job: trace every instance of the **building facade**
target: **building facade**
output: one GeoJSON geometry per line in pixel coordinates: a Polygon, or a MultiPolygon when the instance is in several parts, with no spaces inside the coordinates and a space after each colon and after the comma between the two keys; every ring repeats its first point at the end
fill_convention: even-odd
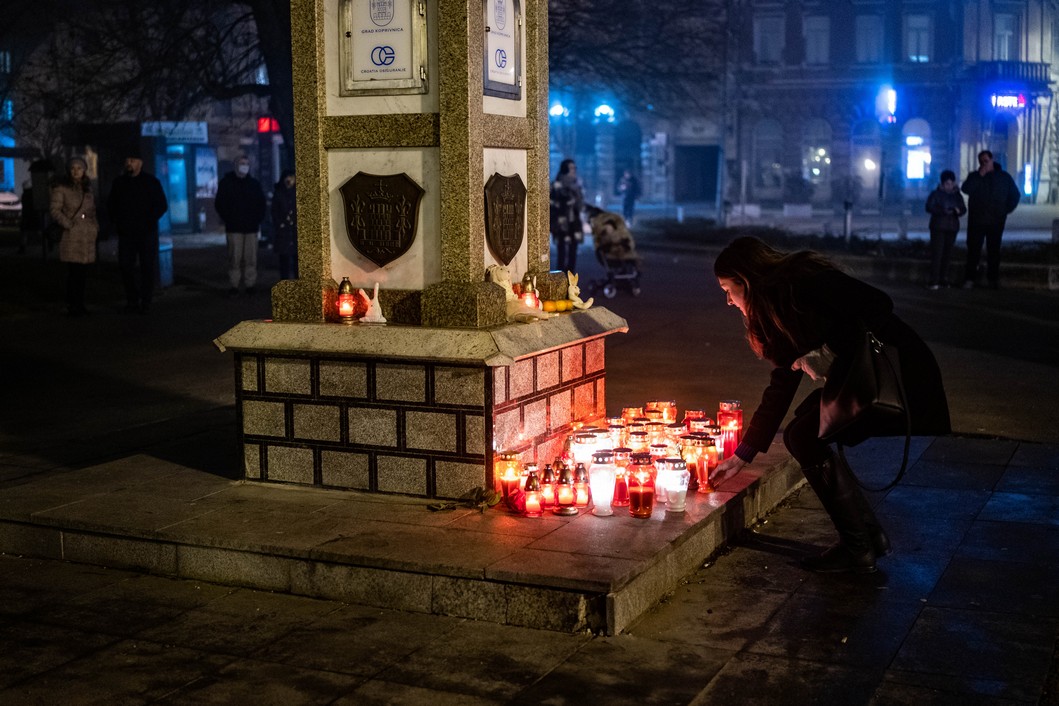
{"type": "Polygon", "coordinates": [[[917,200],[935,187],[941,170],[952,169],[960,178],[977,165],[976,153],[987,148],[1016,179],[1029,202],[1054,203],[1059,199],[1059,162],[1056,150],[1053,61],[1059,41],[1057,5],[1052,0],[853,0],[839,3],[822,0],[752,0],[731,6],[732,48],[729,157],[729,198],[733,203],[810,202],[815,206],[842,205],[847,200],[864,209],[917,200]]]}

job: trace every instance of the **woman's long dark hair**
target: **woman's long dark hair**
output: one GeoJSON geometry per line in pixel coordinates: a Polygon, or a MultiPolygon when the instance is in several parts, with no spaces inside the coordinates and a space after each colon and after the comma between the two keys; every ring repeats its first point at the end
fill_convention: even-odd
{"type": "Polygon", "coordinates": [[[562,179],[562,177],[570,173],[570,167],[575,165],[575,160],[569,158],[561,161],[560,165],[559,170],[556,176],[557,181],[562,179]]]}
{"type": "Polygon", "coordinates": [[[745,287],[747,340],[751,348],[758,356],[774,361],[793,361],[806,339],[805,332],[801,330],[799,313],[795,309],[792,293],[793,283],[802,277],[837,268],[828,259],[812,251],[786,253],[779,251],[757,238],[747,236],[735,239],[719,254],[714,264],[715,277],[733,279],[745,287]]]}

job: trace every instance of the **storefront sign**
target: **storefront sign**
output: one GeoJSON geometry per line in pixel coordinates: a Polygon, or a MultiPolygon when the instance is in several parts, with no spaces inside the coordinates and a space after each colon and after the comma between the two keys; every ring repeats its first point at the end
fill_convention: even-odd
{"type": "Polygon", "coordinates": [[[518,101],[521,97],[521,36],[522,16],[519,0],[483,0],[486,40],[484,44],[484,94],[518,101]]]}
{"type": "Polygon", "coordinates": [[[1025,94],[1019,94],[993,94],[991,97],[991,103],[994,108],[999,109],[1019,110],[1025,108],[1026,104],[1025,94]]]}
{"type": "Polygon", "coordinates": [[[425,190],[405,173],[390,175],[377,175],[359,172],[339,188],[344,202],[343,218],[348,238],[356,250],[377,266],[382,267],[396,259],[406,252],[414,240],[417,227],[418,208],[425,190]]]}
{"type": "Polygon", "coordinates": [[[340,19],[341,31],[340,44],[340,94],[345,96],[379,94],[425,93],[427,89],[426,78],[426,0],[342,0],[340,19]]]}
{"type": "Polygon", "coordinates": [[[164,137],[168,143],[199,144],[208,144],[208,122],[164,122],[145,122],[141,124],[141,137],[164,137]]]}
{"type": "Polygon", "coordinates": [[[485,188],[486,208],[486,236],[489,247],[503,265],[507,266],[515,256],[522,245],[525,227],[525,217],[527,189],[519,175],[505,176],[495,173],[487,181],[485,188]]]}

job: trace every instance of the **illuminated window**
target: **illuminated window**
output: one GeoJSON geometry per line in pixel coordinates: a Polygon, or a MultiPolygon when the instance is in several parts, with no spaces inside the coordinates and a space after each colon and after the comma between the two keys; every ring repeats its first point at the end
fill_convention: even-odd
{"type": "Polygon", "coordinates": [[[803,130],[802,151],[802,176],[813,185],[817,186],[830,184],[831,178],[831,129],[828,123],[821,119],[815,119],[808,122],[803,130]]]}
{"type": "Polygon", "coordinates": [[[994,18],[993,59],[999,61],[1017,61],[1019,57],[1018,30],[1018,18],[1013,14],[997,14],[994,18]]]}
{"type": "Polygon", "coordinates": [[[906,15],[904,19],[904,38],[905,56],[908,61],[915,63],[927,63],[931,61],[932,49],[932,24],[930,15],[906,15]]]}
{"type": "Polygon", "coordinates": [[[0,74],[11,74],[11,55],[10,51],[4,50],[0,50],[0,74]]]}
{"type": "Polygon", "coordinates": [[[855,18],[855,40],[856,62],[861,63],[875,64],[880,62],[882,58],[882,51],[883,29],[881,17],[877,15],[860,15],[855,18]]]}
{"type": "Polygon", "coordinates": [[[930,174],[931,157],[930,138],[931,132],[929,124],[924,120],[918,118],[907,121],[902,132],[903,137],[905,162],[905,175],[908,180],[912,181],[926,179],[930,174]]]}
{"type": "Polygon", "coordinates": [[[784,26],[782,17],[774,16],[767,16],[754,18],[754,50],[757,63],[762,64],[777,64],[781,62],[784,46],[784,26]]]}
{"type": "Polygon", "coordinates": [[[754,182],[756,186],[767,188],[778,188],[782,186],[783,180],[783,171],[781,159],[783,144],[782,127],[776,120],[766,119],[759,122],[754,128],[753,137],[754,182]]]}
{"type": "Polygon", "coordinates": [[[805,54],[806,65],[823,65],[828,63],[830,50],[829,44],[830,36],[830,22],[828,17],[814,16],[806,17],[804,22],[805,54]]]}

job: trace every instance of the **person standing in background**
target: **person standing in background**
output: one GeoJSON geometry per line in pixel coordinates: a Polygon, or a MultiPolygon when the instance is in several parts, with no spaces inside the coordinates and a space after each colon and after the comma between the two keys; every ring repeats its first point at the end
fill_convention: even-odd
{"type": "Polygon", "coordinates": [[[66,174],[58,179],[51,191],[50,200],[50,217],[63,228],[59,248],[59,259],[67,266],[67,282],[66,295],[68,315],[75,318],[89,313],[85,305],[85,295],[88,266],[96,261],[96,243],[98,232],[95,202],[85,160],[79,157],[69,159],[66,174]]]}
{"type": "Polygon", "coordinates": [[[138,148],[132,147],[126,153],[124,172],[114,180],[107,203],[108,214],[119,237],[119,265],[126,296],[126,312],[149,313],[158,264],[159,238],[158,220],[169,210],[167,198],[159,180],[151,174],[143,170],[143,162],[138,148]]]}
{"type": "Polygon", "coordinates": [[[566,159],[561,162],[559,171],[550,188],[550,229],[557,248],[557,258],[556,269],[562,271],[576,272],[577,249],[583,239],[583,225],[581,214],[584,207],[584,197],[583,186],[577,175],[577,168],[573,159],[566,159]]]}
{"type": "Polygon", "coordinates": [[[630,169],[625,169],[622,176],[617,185],[617,193],[622,196],[623,212],[623,218],[625,219],[627,226],[632,227],[635,213],[635,207],[636,201],[641,194],[640,182],[630,169]]]}
{"type": "Polygon", "coordinates": [[[1021,195],[1012,177],[997,164],[989,150],[984,150],[978,154],[979,170],[970,172],[960,188],[968,197],[967,257],[963,287],[969,289],[975,287],[978,276],[978,268],[983,242],[986,248],[987,260],[987,280],[990,288],[999,289],[999,263],[1002,237],[1007,215],[1017,208],[1021,195]]]}
{"type": "Polygon", "coordinates": [[[940,176],[940,184],[928,197],[926,204],[926,211],[931,214],[929,225],[931,254],[931,267],[928,288],[935,291],[943,286],[948,286],[947,275],[951,251],[959,230],[959,218],[967,212],[963,198],[956,186],[956,174],[950,170],[944,170],[940,176]]]}
{"type": "Polygon", "coordinates": [[[298,277],[297,256],[296,176],[293,170],[288,169],[283,171],[280,180],[276,183],[272,200],[273,248],[278,257],[280,279],[293,279],[298,277]]]}
{"type": "Polygon", "coordinates": [[[230,286],[229,296],[238,296],[241,282],[247,294],[254,294],[257,276],[257,255],[259,231],[266,212],[266,199],[260,183],[256,178],[249,176],[250,166],[249,157],[241,156],[237,159],[235,170],[225,175],[220,182],[215,202],[215,207],[225,226],[228,249],[228,266],[230,286]]]}

